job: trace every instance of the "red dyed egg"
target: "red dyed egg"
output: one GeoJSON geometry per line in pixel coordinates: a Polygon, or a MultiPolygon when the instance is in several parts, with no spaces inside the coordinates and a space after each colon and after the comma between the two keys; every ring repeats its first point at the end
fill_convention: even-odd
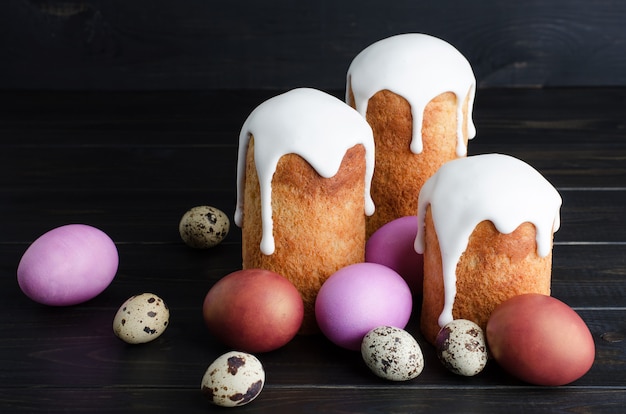
{"type": "Polygon", "coordinates": [[[304,312],[304,305],[299,292],[289,280],[274,272],[258,269],[246,269],[231,273],[218,281],[208,292],[203,303],[203,317],[210,332],[227,345],[237,350],[254,353],[274,350],[285,345],[296,335],[302,323],[304,312]]]}
{"type": "Polygon", "coordinates": [[[486,334],[490,352],[499,365],[514,376],[524,381],[538,385],[556,386],[570,383],[582,377],[592,366],[595,356],[595,346],[593,338],[586,324],[574,310],[564,303],[553,297],[539,294],[525,294],[511,298],[498,306],[491,315],[486,328],[486,334]]]}

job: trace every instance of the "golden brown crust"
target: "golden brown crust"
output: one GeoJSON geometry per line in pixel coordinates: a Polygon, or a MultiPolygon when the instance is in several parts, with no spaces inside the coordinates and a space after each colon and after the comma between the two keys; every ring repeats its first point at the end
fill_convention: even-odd
{"type": "MultiPolygon", "coordinates": [[[[483,221],[477,225],[470,237],[468,245],[457,265],[457,293],[453,308],[453,317],[472,320],[484,329],[493,309],[504,300],[523,293],[538,293],[550,295],[550,288],[552,254],[541,258],[537,253],[535,226],[527,222],[522,224],[511,234],[500,234],[491,221],[483,221]]],[[[441,253],[429,206],[426,213],[424,236],[425,247],[424,258],[424,278],[421,320],[421,330],[426,339],[433,344],[439,330],[438,319],[444,304],[444,292],[441,253]]]]}
{"type": "Polygon", "coordinates": [[[322,284],[333,273],[347,265],[364,261],[365,233],[364,194],[365,160],[365,148],[360,144],[348,150],[337,174],[330,178],[323,178],[302,158],[295,154],[286,154],[279,160],[272,182],[272,203],[275,246],[275,252],[271,255],[263,255],[259,248],[262,232],[260,194],[259,183],[253,156],[254,141],[252,136],[247,151],[243,209],[242,242],[243,268],[261,268],[273,271],[289,279],[300,290],[305,306],[305,317],[300,333],[305,334],[318,332],[314,311],[315,299],[322,284]]]}
{"type": "MultiPolygon", "coordinates": [[[[419,154],[411,153],[410,146],[412,135],[412,118],[410,105],[405,98],[388,90],[378,91],[369,101],[366,118],[373,130],[376,148],[376,159],[372,185],[372,197],[376,207],[375,213],[366,220],[368,237],[377,229],[388,222],[400,217],[417,214],[417,201],[420,190],[426,180],[431,176],[446,162],[456,158],[457,132],[456,94],[450,92],[443,93],[429,102],[424,111],[422,129],[423,151],[419,154]]],[[[468,117],[469,90],[463,105],[464,119],[468,117]]],[[[463,130],[466,146],[468,138],[467,123],[464,122],[463,130]]],[[[354,98],[350,90],[350,105],[354,107],[354,98]]]]}

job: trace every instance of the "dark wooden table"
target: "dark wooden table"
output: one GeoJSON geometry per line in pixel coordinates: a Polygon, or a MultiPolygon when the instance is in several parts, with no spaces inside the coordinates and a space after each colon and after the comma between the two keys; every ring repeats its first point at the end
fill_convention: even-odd
{"type": "MultiPolygon", "coordinates": [[[[0,412],[216,412],[200,392],[200,381],[208,365],[227,349],[210,336],[203,323],[200,304],[215,280],[241,267],[240,230],[234,226],[224,243],[208,251],[189,249],[178,236],[178,221],[189,207],[205,204],[216,206],[233,218],[237,135],[251,109],[279,91],[161,92],[129,93],[67,92],[0,92],[0,412]],[[31,242],[50,228],[78,222],[102,228],[116,242],[120,256],[119,272],[107,291],[85,304],[63,308],[48,307],[32,302],[17,288],[16,269],[21,256],[31,242]],[[171,308],[171,323],[165,334],[152,343],[136,346],[127,345],[114,336],[111,323],[119,305],[131,295],[146,291],[160,294],[171,308]]],[[[626,89],[491,89],[478,91],[475,112],[478,135],[470,144],[470,153],[500,152],[517,156],[540,170],[558,189],[563,197],[562,226],[555,238],[552,294],[574,308],[588,324],[597,345],[596,361],[587,375],[570,385],[554,388],[527,385],[505,374],[494,363],[474,378],[457,377],[443,369],[430,346],[421,339],[414,318],[407,328],[423,345],[426,367],[420,377],[405,383],[384,382],[369,372],[357,353],[341,350],[321,337],[299,337],[280,350],[258,355],[267,370],[267,385],[257,400],[237,410],[244,412],[301,413],[344,412],[555,412],[623,413],[626,392],[626,89]]]]}

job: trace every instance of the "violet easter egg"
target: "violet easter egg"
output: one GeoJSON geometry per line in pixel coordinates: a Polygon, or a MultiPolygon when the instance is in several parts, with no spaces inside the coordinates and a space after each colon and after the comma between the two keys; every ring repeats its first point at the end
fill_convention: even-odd
{"type": "Polygon", "coordinates": [[[85,224],[69,224],[48,231],[35,240],[27,249],[20,260],[17,271],[18,284],[23,293],[35,302],[53,306],[66,306],[78,304],[94,298],[106,289],[114,278],[118,268],[119,260],[117,248],[109,236],[99,229],[85,224]]]}
{"type": "Polygon", "coordinates": [[[381,264],[389,267],[398,273],[406,280],[414,295],[421,295],[423,291],[422,289],[423,279],[423,255],[416,252],[414,246],[418,228],[417,216],[406,216],[394,220],[382,226],[375,232],[371,235],[366,244],[365,255],[365,261],[368,262],[381,264]]]}
{"type": "Polygon", "coordinates": [[[410,289],[406,282],[398,273],[386,266],[374,263],[357,263],[343,268],[331,275],[324,283],[318,293],[315,304],[315,310],[316,320],[321,331],[330,341],[341,347],[351,350],[360,350],[362,340],[369,331],[380,326],[390,326],[402,329],[407,325],[412,311],[412,297],[410,289]]]}

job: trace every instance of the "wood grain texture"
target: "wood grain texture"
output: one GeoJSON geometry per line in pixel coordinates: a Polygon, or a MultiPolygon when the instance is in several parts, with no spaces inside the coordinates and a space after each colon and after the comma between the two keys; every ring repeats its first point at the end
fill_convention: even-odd
{"type": "MultiPolygon", "coordinates": [[[[529,408],[534,412],[554,412],[557,406],[562,413],[574,413],[580,410],[596,413],[618,412],[626,400],[623,392],[612,390],[586,390],[579,392],[580,400],[572,400],[569,388],[561,391],[534,389],[520,395],[519,389],[504,389],[460,390],[452,394],[446,390],[410,390],[394,388],[374,389],[365,394],[355,390],[330,389],[326,388],[282,389],[266,389],[254,404],[237,410],[248,413],[289,413],[352,412],[355,405],[367,406],[374,413],[440,412],[444,405],[449,412],[494,413],[505,412],[500,401],[510,401],[507,412],[527,412],[529,408]],[[310,407],[304,411],[303,406],[310,407]]],[[[192,390],[180,389],[163,389],[157,394],[143,388],[132,389],[133,400],[129,400],[127,391],[112,388],[104,391],[85,389],[76,394],[65,390],[43,389],[36,397],[19,390],[9,393],[0,391],[0,402],[4,402],[15,411],[33,412],[43,407],[50,413],[62,413],[80,408],[82,413],[104,413],[114,411],[123,412],[130,409],[134,412],[168,412],[203,413],[216,411],[192,390]]]]}
{"type": "Polygon", "coordinates": [[[325,89],[344,88],[346,70],[355,55],[374,41],[399,33],[422,32],[443,38],[457,47],[471,62],[480,86],[610,86],[626,84],[626,30],[623,24],[626,17],[626,3],[616,0],[587,1],[571,0],[508,2],[494,0],[469,2],[459,0],[419,1],[401,0],[382,4],[373,0],[327,1],[296,3],[284,0],[269,2],[168,1],[32,0],[7,0],[0,8],[0,88],[53,89],[143,89],[286,88],[309,86],[325,89]]]}
{"type": "MultiPolygon", "coordinates": [[[[232,217],[235,201],[236,140],[241,125],[253,107],[280,91],[227,90],[198,92],[0,92],[0,266],[0,412],[139,412],[205,412],[214,410],[200,393],[200,379],[211,362],[228,349],[213,338],[204,326],[200,310],[206,292],[220,278],[241,267],[241,233],[234,225],[224,243],[203,252],[185,247],[178,234],[177,224],[188,207],[212,203],[232,217]],[[14,276],[21,256],[31,242],[48,229],[72,222],[88,223],[104,229],[115,241],[120,254],[120,267],[114,282],[100,295],[87,303],[65,308],[53,308],[33,303],[19,289],[14,276]],[[130,296],[143,291],[161,292],[172,314],[169,329],[156,341],[136,347],[125,344],[112,334],[112,320],[120,304],[130,296]]],[[[362,362],[359,354],[336,347],[322,337],[298,337],[278,351],[260,355],[269,379],[260,397],[241,411],[262,413],[429,412],[580,412],[621,413],[626,402],[626,230],[626,139],[623,116],[626,105],[626,88],[507,89],[479,89],[475,114],[478,136],[470,144],[470,154],[498,151],[518,156],[533,165],[557,186],[564,200],[561,229],[556,233],[551,294],[573,307],[590,327],[596,346],[596,360],[588,374],[568,386],[552,388],[530,386],[511,377],[492,362],[477,378],[458,377],[443,369],[432,347],[424,345],[425,368],[420,377],[405,383],[389,383],[374,376],[362,362]]],[[[406,328],[423,344],[416,313],[406,328]]]]}

